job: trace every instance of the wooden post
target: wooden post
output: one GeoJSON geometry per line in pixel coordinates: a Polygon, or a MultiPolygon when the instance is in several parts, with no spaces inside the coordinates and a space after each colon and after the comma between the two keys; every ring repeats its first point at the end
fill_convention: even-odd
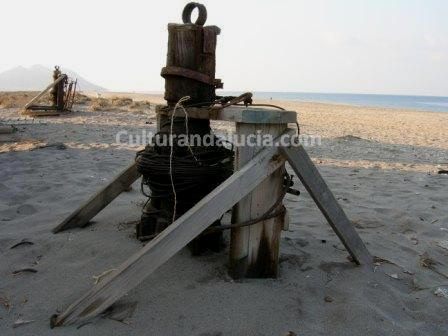
{"type": "Polygon", "coordinates": [[[70,109],[69,106],[70,99],[72,92],[74,82],[70,82],[68,85],[67,89],[65,94],[64,103],[63,109],[65,110],[69,110],[70,109]]]}
{"type": "MultiPolygon", "coordinates": [[[[57,107],[58,105],[58,98],[59,82],[57,86],[56,84],[52,89],[50,93],[51,93],[52,101],[52,105],[53,107],[57,107]]],[[[61,78],[62,73],[61,72],[59,66],[55,66],[55,68],[53,72],[53,80],[55,83],[60,76],[61,78]]]]}
{"type": "Polygon", "coordinates": [[[178,24],[170,23],[168,26],[168,47],[166,67],[162,69],[161,74],[165,79],[165,98],[170,106],[174,106],[183,96],[191,96],[187,104],[212,102],[215,100],[215,53],[217,36],[220,32],[219,28],[215,26],[209,26],[205,27],[193,24],[178,24]]]}
{"type": "MultiPolygon", "coordinates": [[[[246,277],[255,278],[276,277],[278,272],[279,241],[284,218],[280,216],[260,222],[250,226],[232,229],[230,248],[230,275],[235,278],[242,278],[246,277]]],[[[234,207],[232,218],[233,222],[242,222],[258,218],[274,205],[282,191],[285,166],[283,165],[260,184],[234,207]]],[[[262,136],[269,133],[274,139],[286,129],[287,124],[254,124],[236,123],[236,130],[237,136],[246,138],[247,140],[261,132],[262,136]]],[[[254,157],[261,148],[260,146],[251,146],[237,147],[235,162],[235,170],[237,171],[254,157]]]]}
{"type": "Polygon", "coordinates": [[[69,110],[71,110],[73,106],[74,102],[76,98],[77,81],[77,79],[75,79],[74,87],[73,90],[72,95],[70,101],[69,110]]]}
{"type": "Polygon", "coordinates": [[[64,109],[64,99],[65,97],[64,88],[66,80],[66,79],[57,84],[56,89],[57,87],[57,110],[59,111],[63,111],[64,109]]]}

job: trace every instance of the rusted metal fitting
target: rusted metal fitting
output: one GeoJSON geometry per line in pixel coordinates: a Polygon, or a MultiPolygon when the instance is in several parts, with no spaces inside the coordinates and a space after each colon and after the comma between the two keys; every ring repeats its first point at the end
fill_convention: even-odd
{"type": "Polygon", "coordinates": [[[197,8],[199,12],[198,18],[195,22],[196,25],[202,26],[205,24],[207,17],[207,11],[205,6],[199,3],[191,2],[186,5],[184,9],[183,8],[182,17],[183,23],[187,24],[188,23],[192,23],[191,20],[191,15],[194,9],[197,8]]]}

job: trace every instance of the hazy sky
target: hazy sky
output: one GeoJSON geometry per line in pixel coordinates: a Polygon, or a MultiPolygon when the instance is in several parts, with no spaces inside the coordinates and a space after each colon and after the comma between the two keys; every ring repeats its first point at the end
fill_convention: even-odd
{"type": "MultiPolygon", "coordinates": [[[[218,38],[217,63],[217,77],[222,79],[226,90],[328,92],[448,95],[448,0],[270,0],[260,1],[198,0],[208,7],[208,24],[219,26],[223,30],[218,38]]],[[[159,70],[165,65],[167,36],[166,23],[181,22],[181,12],[187,1],[176,0],[78,1],[50,0],[2,0],[0,71],[19,65],[41,64],[50,66],[57,64],[72,69],[92,82],[112,90],[161,91],[164,85],[159,70]]]]}

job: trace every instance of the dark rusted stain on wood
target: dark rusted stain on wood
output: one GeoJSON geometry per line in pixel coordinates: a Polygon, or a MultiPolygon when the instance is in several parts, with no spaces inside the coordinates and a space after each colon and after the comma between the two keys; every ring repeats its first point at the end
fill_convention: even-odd
{"type": "Polygon", "coordinates": [[[281,232],[281,218],[275,218],[273,224],[276,229],[275,233],[277,238],[271,242],[268,240],[264,230],[261,236],[260,244],[257,257],[254,262],[250,263],[249,258],[244,258],[237,261],[230,265],[229,270],[230,275],[235,279],[248,278],[277,278],[278,274],[279,248],[279,244],[281,232]]]}

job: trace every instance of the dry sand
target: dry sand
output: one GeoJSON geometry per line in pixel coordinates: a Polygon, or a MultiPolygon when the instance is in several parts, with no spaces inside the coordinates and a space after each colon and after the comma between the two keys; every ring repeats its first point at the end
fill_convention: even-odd
{"type": "MultiPolygon", "coordinates": [[[[291,228],[282,236],[280,275],[279,279],[231,281],[226,272],[227,251],[193,258],[185,248],[120,301],[131,314],[122,322],[108,318],[101,318],[78,329],[73,326],[50,330],[48,317],[66,307],[86,292],[94,282],[93,276],[114,268],[143,246],[134,238],[132,221],[138,220],[144,199],[136,182],[132,191],[123,194],[95,218],[91,226],[53,235],[50,230],[133,159],[138,148],[115,144],[115,135],[120,129],[134,132],[155,127],[155,114],[148,110],[98,110],[90,112],[86,105],[79,106],[73,115],[24,121],[14,109],[0,109],[0,121],[15,121],[18,132],[11,135],[0,135],[0,335],[195,335],[200,336],[255,335],[284,336],[290,331],[300,335],[448,335],[448,297],[434,295],[448,290],[448,176],[436,174],[439,169],[448,169],[448,113],[436,113],[311,103],[273,102],[298,112],[302,133],[322,135],[322,144],[307,149],[373,255],[389,261],[378,262],[375,273],[365,273],[347,260],[347,253],[301,185],[302,196],[287,195],[285,202],[290,214],[291,228]],[[36,273],[11,274],[23,268],[34,268],[36,273]],[[9,248],[23,239],[27,239],[34,244],[9,248]],[[30,320],[35,322],[13,328],[17,320],[30,320]]],[[[162,97],[134,95],[134,99],[162,102],[162,97]]],[[[222,122],[213,122],[218,133],[233,126],[222,122]]]]}

